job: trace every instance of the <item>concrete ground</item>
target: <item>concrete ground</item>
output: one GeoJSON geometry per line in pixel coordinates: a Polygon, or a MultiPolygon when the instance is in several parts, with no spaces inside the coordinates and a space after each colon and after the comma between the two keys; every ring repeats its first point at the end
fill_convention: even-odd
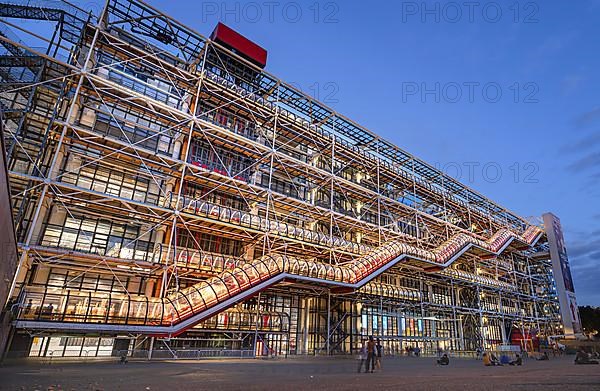
{"type": "Polygon", "coordinates": [[[434,359],[409,357],[384,359],[382,372],[357,374],[358,361],[347,358],[329,358],[313,357],[270,360],[239,359],[188,361],[136,361],[121,365],[115,361],[61,362],[46,363],[36,362],[6,363],[0,370],[0,390],[167,390],[171,391],[194,390],[345,390],[505,390],[600,390],[600,365],[578,366],[573,365],[573,355],[544,361],[525,360],[523,367],[484,367],[481,362],[471,359],[453,359],[448,367],[436,367],[434,359]]]}

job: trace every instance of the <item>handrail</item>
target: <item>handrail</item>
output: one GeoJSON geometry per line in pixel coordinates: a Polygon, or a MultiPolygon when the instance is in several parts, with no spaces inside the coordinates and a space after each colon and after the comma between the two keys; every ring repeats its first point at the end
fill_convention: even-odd
{"type": "MultiPolygon", "coordinates": [[[[253,228],[267,232],[275,232],[279,235],[315,243],[320,245],[335,246],[357,254],[365,254],[372,249],[365,245],[356,243],[336,236],[331,236],[283,222],[274,221],[254,214],[229,207],[223,206],[198,199],[192,199],[183,196],[179,198],[182,210],[196,215],[203,215],[208,218],[215,219],[242,226],[253,228]]],[[[169,193],[164,203],[171,206],[175,203],[173,194],[169,193]]]]}
{"type": "MultiPolygon", "coordinates": [[[[473,246],[497,255],[515,240],[526,245],[533,245],[543,233],[539,228],[533,227],[521,236],[505,229],[500,230],[487,241],[479,240],[464,234],[457,235],[433,251],[428,251],[397,241],[388,243],[355,260],[342,265],[332,265],[278,254],[266,255],[215,276],[162,298],[150,297],[69,291],[66,301],[59,292],[56,313],[52,303],[47,307],[42,307],[42,303],[33,303],[34,295],[26,293],[21,304],[20,319],[35,319],[58,323],[71,320],[71,322],[119,325],[115,329],[128,330],[128,325],[135,325],[140,332],[161,335],[178,335],[203,320],[227,308],[284,279],[292,279],[353,288],[359,288],[390,267],[404,259],[412,259],[445,267],[449,265],[461,254],[473,246]],[[57,318],[57,311],[62,318],[57,318]]],[[[43,298],[53,297],[51,293],[46,293],[43,298]]]]}

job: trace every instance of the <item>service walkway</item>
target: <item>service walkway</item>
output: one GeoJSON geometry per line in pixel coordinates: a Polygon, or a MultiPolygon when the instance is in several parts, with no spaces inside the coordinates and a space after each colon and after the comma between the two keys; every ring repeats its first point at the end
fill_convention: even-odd
{"type": "Polygon", "coordinates": [[[503,390],[600,390],[600,366],[576,366],[572,363],[573,355],[544,362],[526,360],[523,367],[483,367],[481,362],[470,359],[453,359],[449,367],[437,367],[432,358],[390,358],[384,361],[384,369],[382,373],[357,374],[357,360],[338,358],[301,358],[282,360],[215,360],[193,361],[134,362],[123,365],[112,362],[65,363],[55,362],[50,365],[31,362],[24,364],[8,364],[0,368],[0,390],[232,390],[263,390],[267,389],[286,390],[402,390],[503,390]]]}

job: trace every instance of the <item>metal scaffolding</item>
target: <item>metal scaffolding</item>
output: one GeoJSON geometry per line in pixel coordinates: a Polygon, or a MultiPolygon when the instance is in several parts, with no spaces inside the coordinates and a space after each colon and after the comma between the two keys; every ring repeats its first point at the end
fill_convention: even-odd
{"type": "Polygon", "coordinates": [[[97,16],[64,1],[41,2],[13,1],[0,3],[0,103],[5,115],[6,147],[20,260],[9,303],[15,308],[14,339],[36,332],[50,342],[52,336],[76,335],[133,336],[131,345],[153,351],[156,337],[167,337],[174,347],[203,346],[199,341],[223,341],[217,334],[236,333],[234,348],[246,347],[256,354],[352,353],[367,335],[380,336],[388,353],[402,352],[406,346],[418,346],[427,351],[493,348],[510,342],[513,328],[523,334],[555,335],[560,331],[556,295],[544,231],[289,85],[235,53],[139,0],[109,0],[97,16]],[[41,38],[18,24],[25,18],[53,24],[54,36],[41,38]],[[32,38],[46,42],[44,49],[28,45],[32,38]]]}

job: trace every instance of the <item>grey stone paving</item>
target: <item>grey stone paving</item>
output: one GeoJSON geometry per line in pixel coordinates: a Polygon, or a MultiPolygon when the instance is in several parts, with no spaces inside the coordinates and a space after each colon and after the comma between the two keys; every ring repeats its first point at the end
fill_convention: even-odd
{"type": "Polygon", "coordinates": [[[192,361],[130,362],[122,366],[115,361],[95,362],[54,362],[50,365],[35,362],[19,363],[8,363],[0,368],[0,390],[167,390],[171,391],[190,390],[347,390],[477,390],[600,390],[600,365],[576,366],[572,363],[573,355],[544,361],[525,360],[523,367],[484,367],[480,361],[469,359],[453,359],[448,367],[436,367],[434,359],[409,357],[384,359],[382,372],[357,374],[358,361],[347,358],[324,358],[316,357],[273,360],[212,360],[192,361]]]}

